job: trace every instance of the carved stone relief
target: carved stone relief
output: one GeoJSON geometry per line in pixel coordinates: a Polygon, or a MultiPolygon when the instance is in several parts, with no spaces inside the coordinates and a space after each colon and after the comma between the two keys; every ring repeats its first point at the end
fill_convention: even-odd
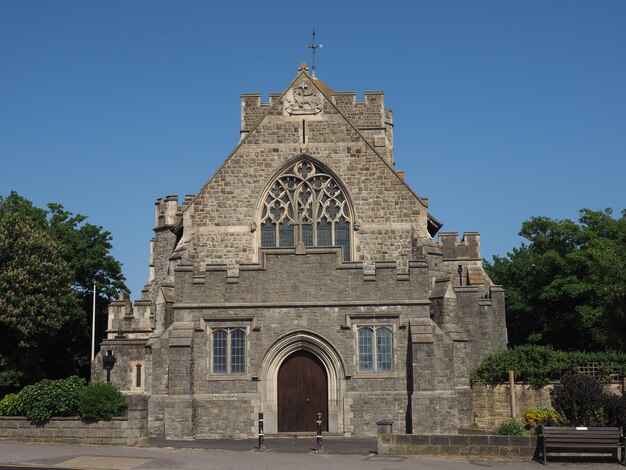
{"type": "Polygon", "coordinates": [[[312,84],[308,83],[305,79],[298,83],[285,94],[285,112],[291,115],[310,115],[319,113],[322,108],[322,98],[319,93],[312,84]]]}

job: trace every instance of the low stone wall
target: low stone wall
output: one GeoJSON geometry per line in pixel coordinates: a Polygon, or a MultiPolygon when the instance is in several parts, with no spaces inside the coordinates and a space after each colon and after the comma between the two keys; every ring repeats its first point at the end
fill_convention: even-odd
{"type": "MultiPolygon", "coordinates": [[[[480,428],[489,429],[494,429],[504,421],[511,419],[510,398],[510,386],[506,384],[492,384],[474,383],[472,389],[474,424],[480,428]]],[[[539,389],[527,384],[515,384],[516,406],[516,416],[522,423],[524,413],[527,409],[542,407],[551,407],[550,392],[555,384],[550,384],[539,389]]]]}
{"type": "Polygon", "coordinates": [[[74,417],[64,417],[52,418],[49,422],[40,425],[32,424],[26,417],[0,417],[0,440],[6,440],[36,442],[72,443],[87,444],[126,445],[147,445],[148,441],[147,424],[147,412],[146,401],[139,397],[127,397],[129,404],[129,410],[126,417],[114,418],[110,421],[87,421],[74,417]]]}
{"type": "MultiPolygon", "coordinates": [[[[510,384],[496,384],[474,383],[472,387],[472,394],[474,418],[474,425],[483,429],[494,429],[504,421],[511,419],[510,398],[510,384]]],[[[551,407],[550,391],[555,387],[556,381],[541,388],[536,388],[528,384],[515,384],[516,417],[520,422],[524,422],[524,414],[528,409],[537,408],[551,407]]],[[[624,395],[625,383],[614,383],[606,386],[606,391],[616,395],[624,395]]]]}
{"type": "Polygon", "coordinates": [[[464,456],[484,456],[518,458],[531,458],[536,455],[537,443],[537,436],[505,436],[483,435],[414,435],[392,434],[378,434],[377,439],[378,455],[441,455],[464,456]]]}

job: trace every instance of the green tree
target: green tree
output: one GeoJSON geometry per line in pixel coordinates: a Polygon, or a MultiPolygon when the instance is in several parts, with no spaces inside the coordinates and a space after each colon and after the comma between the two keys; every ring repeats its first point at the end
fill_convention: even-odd
{"type": "MultiPolygon", "coordinates": [[[[92,294],[93,281],[98,287],[97,312],[101,322],[106,320],[106,306],[114,297],[117,289],[125,289],[121,266],[109,253],[111,236],[100,227],[85,223],[85,217],[67,212],[59,204],[50,204],[47,211],[36,206],[13,191],[7,198],[0,197],[0,392],[35,382],[43,378],[59,378],[75,374],[88,375],[92,294]]],[[[101,323],[97,329],[102,337],[105,326],[101,323]]]]}
{"type": "Polygon", "coordinates": [[[504,285],[507,301],[507,322],[510,345],[532,344],[549,345],[562,350],[596,350],[611,349],[626,350],[626,244],[626,209],[621,218],[613,218],[611,210],[597,211],[582,209],[577,223],[571,220],[555,220],[545,217],[534,217],[523,223],[520,235],[529,241],[512,250],[506,257],[494,256],[492,263],[485,261],[485,268],[494,282],[504,285]]]}

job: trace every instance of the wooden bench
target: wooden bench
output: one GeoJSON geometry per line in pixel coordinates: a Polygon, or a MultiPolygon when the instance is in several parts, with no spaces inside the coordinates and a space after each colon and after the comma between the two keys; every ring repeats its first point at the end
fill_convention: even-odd
{"type": "Polygon", "coordinates": [[[617,449],[618,458],[626,466],[625,446],[622,428],[618,427],[543,427],[541,435],[543,446],[543,451],[544,465],[547,464],[547,448],[570,449],[579,449],[581,454],[586,450],[617,449]]]}

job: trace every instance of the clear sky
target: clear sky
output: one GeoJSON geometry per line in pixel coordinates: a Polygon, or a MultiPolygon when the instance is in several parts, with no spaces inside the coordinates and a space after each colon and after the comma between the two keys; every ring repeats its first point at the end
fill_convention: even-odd
{"type": "Polygon", "coordinates": [[[269,93],[282,92],[295,76],[300,61],[311,61],[307,49],[313,26],[323,47],[318,54],[317,76],[336,91],[384,90],[386,105],[394,110],[396,168],[405,170],[407,182],[418,194],[430,197],[430,212],[444,224],[443,231],[480,231],[483,257],[505,254],[521,242],[517,234],[523,221],[534,215],[576,219],[579,209],[612,207],[618,212],[626,206],[626,0],[420,1],[211,2],[207,1],[58,1],[0,0],[0,195],[15,190],[41,207],[53,201],[112,232],[114,248],[135,299],[147,279],[155,200],[168,194],[195,194],[234,148],[239,138],[240,94],[259,92],[266,101],[269,93]]]}

